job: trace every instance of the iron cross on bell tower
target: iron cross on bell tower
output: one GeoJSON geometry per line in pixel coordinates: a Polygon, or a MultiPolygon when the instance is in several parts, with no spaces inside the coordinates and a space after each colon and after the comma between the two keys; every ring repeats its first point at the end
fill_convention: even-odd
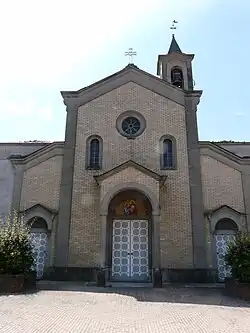
{"type": "MultiPolygon", "coordinates": [[[[171,30],[175,30],[177,29],[177,26],[175,26],[179,23],[177,22],[179,21],[173,20],[172,25],[170,28],[171,30]]],[[[174,31],[173,31],[173,35],[174,35],[174,31]]]]}
{"type": "Polygon", "coordinates": [[[136,56],[137,54],[137,52],[132,49],[134,48],[129,48],[129,51],[125,52],[125,56],[129,56],[130,60],[129,58],[129,63],[132,64],[133,64],[133,56],[136,56]]]}

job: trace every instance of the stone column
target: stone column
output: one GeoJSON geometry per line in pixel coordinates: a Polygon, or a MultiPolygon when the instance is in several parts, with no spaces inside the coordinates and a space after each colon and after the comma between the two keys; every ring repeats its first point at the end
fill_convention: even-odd
{"type": "Polygon", "coordinates": [[[190,194],[191,214],[192,231],[193,249],[193,268],[206,269],[207,267],[206,242],[205,225],[204,214],[203,199],[201,175],[200,152],[198,137],[197,119],[196,115],[197,107],[201,93],[200,91],[187,94],[185,99],[186,113],[187,148],[188,155],[189,177],[190,194]]]}
{"type": "Polygon", "coordinates": [[[101,215],[100,218],[100,267],[103,268],[106,266],[106,246],[107,240],[106,242],[107,228],[107,215],[101,215]]]}
{"type": "Polygon", "coordinates": [[[23,165],[15,165],[14,168],[14,181],[13,186],[12,199],[11,212],[16,211],[17,213],[20,209],[20,205],[22,188],[24,170],[23,165]]]}
{"type": "Polygon", "coordinates": [[[107,220],[107,216],[106,214],[104,215],[100,215],[100,267],[97,271],[97,286],[104,287],[105,287],[107,278],[108,277],[108,273],[106,269],[106,242],[107,244],[106,235],[107,220]]]}
{"type": "Polygon", "coordinates": [[[161,266],[160,244],[160,215],[154,215],[152,216],[153,220],[153,237],[152,241],[153,259],[153,268],[160,268],[161,266]]]}
{"type": "Polygon", "coordinates": [[[69,240],[70,234],[71,211],[72,203],[73,182],[74,172],[74,165],[75,151],[77,126],[77,122],[78,106],[70,103],[67,107],[67,115],[66,126],[65,139],[61,181],[60,192],[59,207],[58,226],[56,238],[56,246],[55,267],[67,267],[68,265],[69,240]]]}
{"type": "Polygon", "coordinates": [[[160,215],[154,215],[153,213],[153,240],[152,244],[153,248],[153,277],[152,275],[153,281],[153,287],[156,288],[161,288],[162,286],[162,279],[161,264],[160,245],[160,215]]]}

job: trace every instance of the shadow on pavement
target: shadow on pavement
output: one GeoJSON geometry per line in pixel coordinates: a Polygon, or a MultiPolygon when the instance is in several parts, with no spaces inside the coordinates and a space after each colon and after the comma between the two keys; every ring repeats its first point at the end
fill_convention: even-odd
{"type": "Polygon", "coordinates": [[[38,283],[38,289],[41,290],[60,291],[89,293],[121,295],[134,298],[139,302],[158,302],[173,303],[196,304],[211,305],[237,307],[250,307],[250,304],[240,299],[233,298],[225,295],[224,292],[224,288],[198,287],[188,287],[176,285],[169,285],[161,289],[157,289],[141,287],[107,287],[103,288],[92,286],[86,286],[86,284],[74,282],[47,282],[38,283]]]}
{"type": "Polygon", "coordinates": [[[40,288],[38,287],[36,288],[31,288],[22,292],[8,293],[4,292],[0,292],[0,296],[16,296],[25,295],[29,295],[38,294],[36,293],[40,292],[40,288]]]}

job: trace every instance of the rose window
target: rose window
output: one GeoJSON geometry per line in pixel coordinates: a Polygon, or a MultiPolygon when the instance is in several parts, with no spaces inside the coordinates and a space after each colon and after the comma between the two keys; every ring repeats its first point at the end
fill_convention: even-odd
{"type": "Polygon", "coordinates": [[[133,117],[126,117],[122,122],[122,126],[121,126],[124,133],[129,136],[131,135],[132,136],[136,134],[140,130],[141,126],[140,122],[137,118],[133,117]]]}

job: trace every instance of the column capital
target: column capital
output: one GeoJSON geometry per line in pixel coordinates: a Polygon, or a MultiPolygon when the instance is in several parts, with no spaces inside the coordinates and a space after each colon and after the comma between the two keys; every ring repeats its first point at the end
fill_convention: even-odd
{"type": "Polygon", "coordinates": [[[157,212],[153,211],[152,214],[152,215],[154,219],[154,221],[159,222],[160,222],[161,216],[157,210],[157,212]]]}

